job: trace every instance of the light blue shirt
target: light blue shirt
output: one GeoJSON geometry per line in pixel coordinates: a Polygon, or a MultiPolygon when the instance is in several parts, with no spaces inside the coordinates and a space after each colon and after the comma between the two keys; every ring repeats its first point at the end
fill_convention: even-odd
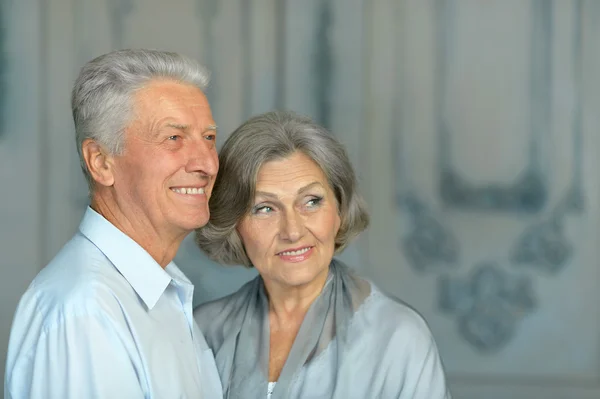
{"type": "Polygon", "coordinates": [[[164,269],[140,246],[92,209],[88,208],[77,233],[33,281],[23,296],[17,309],[11,332],[8,350],[5,381],[5,398],[111,398],[201,398],[210,399],[222,397],[222,390],[213,355],[192,317],[193,285],[173,262],[164,269]]]}

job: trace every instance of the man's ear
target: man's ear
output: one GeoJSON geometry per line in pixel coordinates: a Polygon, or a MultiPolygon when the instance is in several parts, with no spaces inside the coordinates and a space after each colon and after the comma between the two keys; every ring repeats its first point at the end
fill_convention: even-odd
{"type": "Polygon", "coordinates": [[[114,161],[112,156],[108,154],[106,150],[102,146],[92,139],[87,138],[82,142],[82,154],[88,170],[93,180],[98,184],[105,186],[112,186],[114,183],[114,161]]]}

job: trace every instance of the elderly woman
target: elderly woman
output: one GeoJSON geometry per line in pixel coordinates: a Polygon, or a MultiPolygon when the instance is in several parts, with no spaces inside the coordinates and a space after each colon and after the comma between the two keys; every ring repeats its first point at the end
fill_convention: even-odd
{"type": "Polygon", "coordinates": [[[345,150],[333,136],[310,120],[287,112],[271,112],[249,119],[229,137],[220,152],[220,168],[210,201],[211,216],[208,224],[196,232],[197,244],[216,262],[254,267],[260,275],[230,296],[202,305],[194,311],[194,316],[215,356],[226,398],[410,398],[425,399],[450,398],[435,342],[424,320],[409,307],[385,295],[371,283],[357,276],[333,256],[343,250],[352,238],[367,227],[368,217],[363,201],[356,191],[356,179],[345,150]]]}

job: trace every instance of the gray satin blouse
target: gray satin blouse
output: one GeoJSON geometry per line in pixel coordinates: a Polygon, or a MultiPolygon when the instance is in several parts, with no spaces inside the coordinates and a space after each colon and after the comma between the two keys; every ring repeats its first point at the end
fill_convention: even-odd
{"type": "MultiPolygon", "coordinates": [[[[372,283],[357,276],[348,267],[333,259],[327,281],[321,293],[309,308],[272,394],[272,399],[318,398],[361,399],[369,398],[432,399],[450,398],[437,348],[430,331],[422,317],[409,307],[383,294],[372,283]]],[[[245,285],[232,295],[199,306],[194,312],[194,317],[215,357],[223,388],[224,398],[266,398],[268,383],[269,335],[268,300],[260,276],[245,285]]]]}

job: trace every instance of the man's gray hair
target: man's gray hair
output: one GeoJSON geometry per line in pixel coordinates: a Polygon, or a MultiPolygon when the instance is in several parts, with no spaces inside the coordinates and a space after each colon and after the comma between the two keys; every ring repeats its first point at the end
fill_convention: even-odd
{"type": "Polygon", "coordinates": [[[209,203],[210,219],[207,225],[196,230],[196,241],[199,246],[211,259],[224,264],[252,266],[236,228],[243,217],[247,215],[251,208],[254,200],[257,176],[262,165],[270,161],[286,158],[297,152],[305,154],[321,168],[336,198],[341,221],[340,228],[335,239],[335,250],[338,254],[351,240],[368,226],[369,218],[364,201],[357,191],[355,174],[345,149],[339,141],[325,129],[308,118],[284,111],[273,111],[251,118],[235,130],[223,145],[219,157],[219,170],[209,203]]]}
{"type": "Polygon", "coordinates": [[[82,142],[89,137],[100,144],[112,155],[121,154],[124,148],[124,132],[133,117],[133,97],[134,93],[154,79],[168,79],[194,86],[204,91],[209,81],[209,71],[193,60],[173,52],[143,49],[124,49],[102,55],[88,62],[82,69],[73,87],[71,101],[76,137],[76,143],[82,169],[91,188],[93,182],[82,155],[82,142]]]}

